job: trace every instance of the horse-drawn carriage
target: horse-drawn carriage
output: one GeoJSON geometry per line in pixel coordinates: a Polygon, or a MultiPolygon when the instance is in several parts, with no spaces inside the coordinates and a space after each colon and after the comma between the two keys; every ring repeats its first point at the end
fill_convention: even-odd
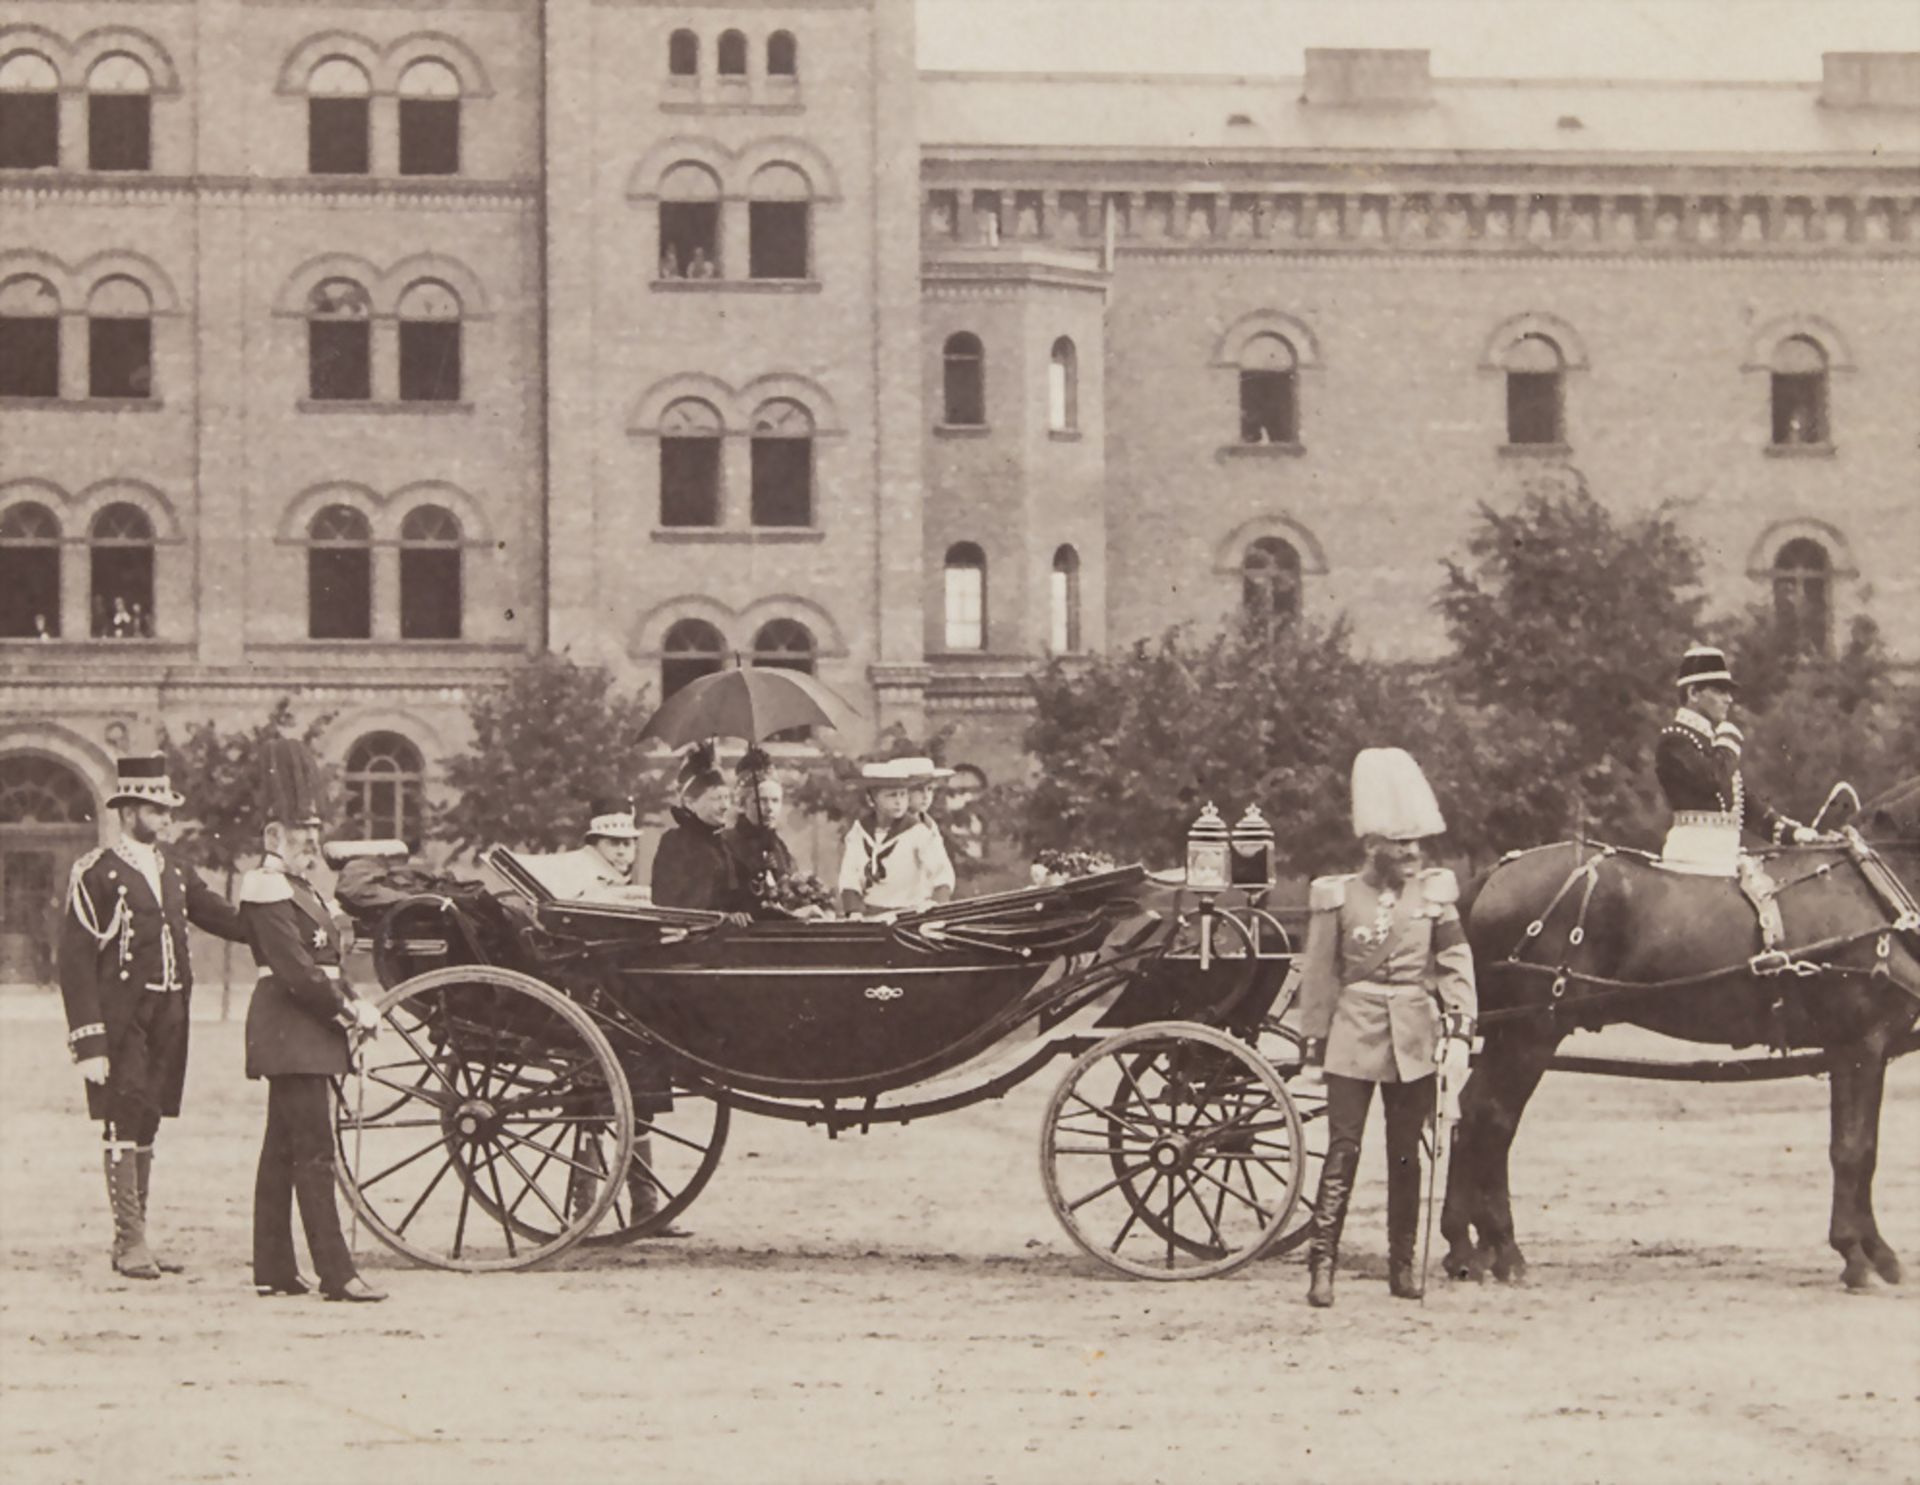
{"type": "Polygon", "coordinates": [[[800,1121],[838,1131],[915,1120],[998,1097],[1053,1062],[1072,1059],[1048,1103],[1039,1146],[1045,1194],[1076,1245],[1115,1270],[1158,1279],[1217,1275],[1303,1237],[1310,1125],[1284,1080],[1299,1069],[1299,1050],[1277,1020],[1294,941],[1259,889],[1197,893],[1134,867],[872,921],[728,923],[721,913],[556,901],[518,858],[497,848],[484,858],[515,895],[442,879],[365,914],[387,1026],[341,1089],[341,1180],[360,1219],[389,1246],[427,1265],[466,1270],[523,1268],[580,1244],[616,1244],[662,1231],[695,1200],[716,1169],[736,1112],[800,1121]]]}

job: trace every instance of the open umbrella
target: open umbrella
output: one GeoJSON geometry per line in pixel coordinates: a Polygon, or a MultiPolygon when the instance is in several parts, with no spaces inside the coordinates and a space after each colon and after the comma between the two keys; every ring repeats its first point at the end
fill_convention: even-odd
{"type": "Polygon", "coordinates": [[[709,737],[729,737],[754,742],[790,728],[812,726],[839,728],[859,714],[832,690],[805,672],[769,666],[734,668],[697,678],[670,697],[641,729],[641,739],[656,738],[674,748],[709,737]]]}

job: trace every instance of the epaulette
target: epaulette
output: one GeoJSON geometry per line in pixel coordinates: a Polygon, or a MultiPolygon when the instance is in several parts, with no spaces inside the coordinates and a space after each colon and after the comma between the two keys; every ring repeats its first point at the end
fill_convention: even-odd
{"type": "Polygon", "coordinates": [[[1309,897],[1309,909],[1314,912],[1335,911],[1343,906],[1347,897],[1348,885],[1352,878],[1351,874],[1314,878],[1310,884],[1309,897]]]}
{"type": "Polygon", "coordinates": [[[268,904],[293,900],[291,885],[284,872],[255,868],[243,874],[239,890],[240,903],[268,904]]]}
{"type": "Polygon", "coordinates": [[[74,862],[70,872],[69,885],[70,893],[78,888],[82,877],[107,854],[107,847],[97,847],[85,853],[74,862]]]}
{"type": "Polygon", "coordinates": [[[1427,902],[1435,904],[1453,904],[1459,901],[1459,885],[1455,873],[1447,867],[1432,867],[1423,870],[1419,875],[1423,895],[1427,902]]]}

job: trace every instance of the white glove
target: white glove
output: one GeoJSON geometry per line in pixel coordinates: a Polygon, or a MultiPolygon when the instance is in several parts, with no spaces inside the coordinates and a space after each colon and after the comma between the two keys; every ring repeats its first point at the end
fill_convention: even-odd
{"type": "Polygon", "coordinates": [[[353,1029],[365,1037],[371,1037],[377,1035],[383,1023],[383,1018],[377,1006],[372,1000],[356,999],[350,1007],[353,1029]]]}
{"type": "Polygon", "coordinates": [[[82,1059],[78,1065],[85,1081],[92,1084],[103,1085],[107,1082],[109,1074],[109,1060],[105,1055],[82,1059]]]}
{"type": "Polygon", "coordinates": [[[1794,824],[1787,835],[1793,845],[1809,845],[1817,843],[1823,839],[1822,833],[1806,825],[1794,824]]]}
{"type": "Polygon", "coordinates": [[[1471,1051],[1470,1042],[1464,1037],[1447,1037],[1441,1042],[1438,1060],[1439,1067],[1447,1084],[1456,1089],[1463,1083],[1470,1069],[1471,1051]]]}

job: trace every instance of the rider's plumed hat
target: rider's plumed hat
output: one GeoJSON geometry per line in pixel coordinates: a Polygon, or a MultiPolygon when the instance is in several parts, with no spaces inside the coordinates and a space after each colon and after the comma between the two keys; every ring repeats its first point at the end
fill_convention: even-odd
{"type": "Polygon", "coordinates": [[[1697,643],[1690,646],[1683,657],[1676,678],[1676,684],[1683,693],[1692,686],[1705,685],[1722,686],[1731,691],[1739,689],[1730,672],[1726,654],[1718,648],[1697,643]]]}
{"type": "Polygon", "coordinates": [[[1381,837],[1394,840],[1421,839],[1445,833],[1446,825],[1435,795],[1416,761],[1404,750],[1397,748],[1363,748],[1354,761],[1351,779],[1353,829],[1356,837],[1381,837]]]}
{"type": "Polygon", "coordinates": [[[300,740],[276,737],[266,740],[261,749],[258,802],[261,822],[300,826],[317,826],[323,823],[324,780],[318,765],[307,745],[300,740]]]}

